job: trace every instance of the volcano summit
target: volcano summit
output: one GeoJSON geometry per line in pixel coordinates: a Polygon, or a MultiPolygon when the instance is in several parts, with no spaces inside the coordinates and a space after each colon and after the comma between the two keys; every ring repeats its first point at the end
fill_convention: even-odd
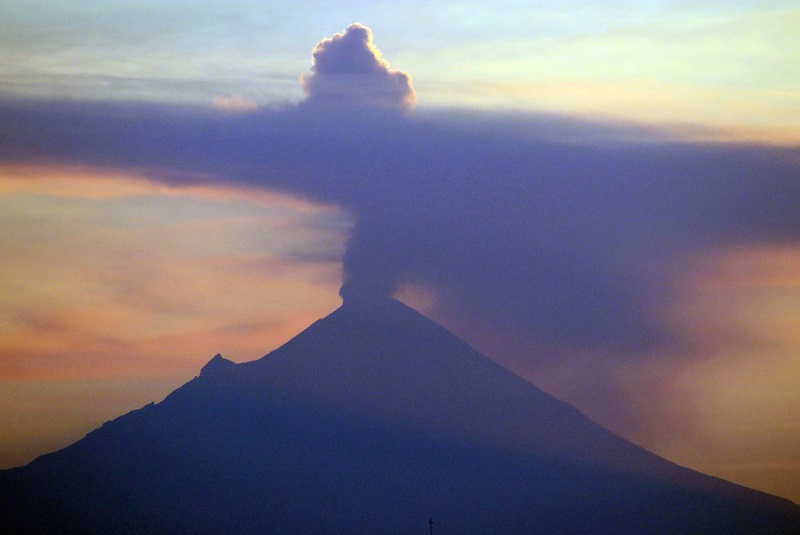
{"type": "Polygon", "coordinates": [[[421,533],[432,516],[438,533],[797,533],[800,529],[800,508],[792,502],[679,467],[601,428],[571,406],[552,397],[483,356],[448,331],[396,300],[378,301],[346,300],[344,305],[259,361],[237,364],[216,355],[196,377],[157,404],[151,404],[103,425],[72,446],[39,458],[24,467],[0,472],[0,527],[7,533],[421,533]]]}

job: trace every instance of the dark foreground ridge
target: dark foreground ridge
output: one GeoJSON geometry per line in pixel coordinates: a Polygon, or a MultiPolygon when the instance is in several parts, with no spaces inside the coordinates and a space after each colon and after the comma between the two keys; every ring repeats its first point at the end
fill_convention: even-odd
{"type": "Polygon", "coordinates": [[[553,398],[484,357],[443,328],[395,300],[349,302],[264,358],[239,365],[216,355],[194,379],[157,404],[151,404],[103,425],[72,446],[39,458],[25,467],[0,472],[0,529],[4,533],[156,533],[399,534],[424,532],[432,515],[437,534],[614,533],[800,533],[800,508],[792,502],[682,468],[638,447],[594,424],[572,407],[553,398]]]}

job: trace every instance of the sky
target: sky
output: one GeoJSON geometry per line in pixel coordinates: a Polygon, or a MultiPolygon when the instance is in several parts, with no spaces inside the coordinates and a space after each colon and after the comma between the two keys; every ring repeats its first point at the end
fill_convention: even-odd
{"type": "Polygon", "coordinates": [[[795,2],[398,2],[389,7],[367,2],[312,3],[300,10],[289,2],[45,2],[13,0],[0,4],[0,342],[0,467],[17,466],[72,442],[107,420],[162,397],[188,380],[217,352],[238,363],[259,358],[338,306],[345,299],[395,295],[467,339],[474,347],[623,436],[680,464],[800,502],[800,75],[794,64],[800,55],[800,6],[795,2]]]}

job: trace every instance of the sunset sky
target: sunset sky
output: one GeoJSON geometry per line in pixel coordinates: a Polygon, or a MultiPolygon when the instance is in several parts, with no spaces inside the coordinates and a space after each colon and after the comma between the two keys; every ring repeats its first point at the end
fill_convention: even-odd
{"type": "Polygon", "coordinates": [[[343,273],[355,291],[392,293],[467,339],[476,348],[630,440],[683,465],[800,502],[800,69],[800,6],[791,1],[485,2],[306,3],[246,0],[169,2],[108,0],[71,3],[11,0],[0,3],[0,458],[0,468],[16,466],[75,441],[101,423],[164,396],[188,380],[217,352],[238,363],[260,357],[339,305],[343,273]]]}

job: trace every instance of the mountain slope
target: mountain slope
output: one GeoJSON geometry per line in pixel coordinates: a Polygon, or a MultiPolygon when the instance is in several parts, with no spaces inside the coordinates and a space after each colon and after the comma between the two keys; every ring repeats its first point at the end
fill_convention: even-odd
{"type": "Polygon", "coordinates": [[[0,473],[0,526],[6,532],[105,533],[419,533],[433,515],[437,533],[659,533],[665,532],[794,533],[800,525],[800,509],[790,502],[681,468],[637,447],[594,424],[570,406],[550,396],[482,356],[441,327],[398,302],[346,304],[261,360],[237,365],[217,355],[195,378],[162,401],[109,422],[72,446],[40,458],[25,467],[0,473]]]}

